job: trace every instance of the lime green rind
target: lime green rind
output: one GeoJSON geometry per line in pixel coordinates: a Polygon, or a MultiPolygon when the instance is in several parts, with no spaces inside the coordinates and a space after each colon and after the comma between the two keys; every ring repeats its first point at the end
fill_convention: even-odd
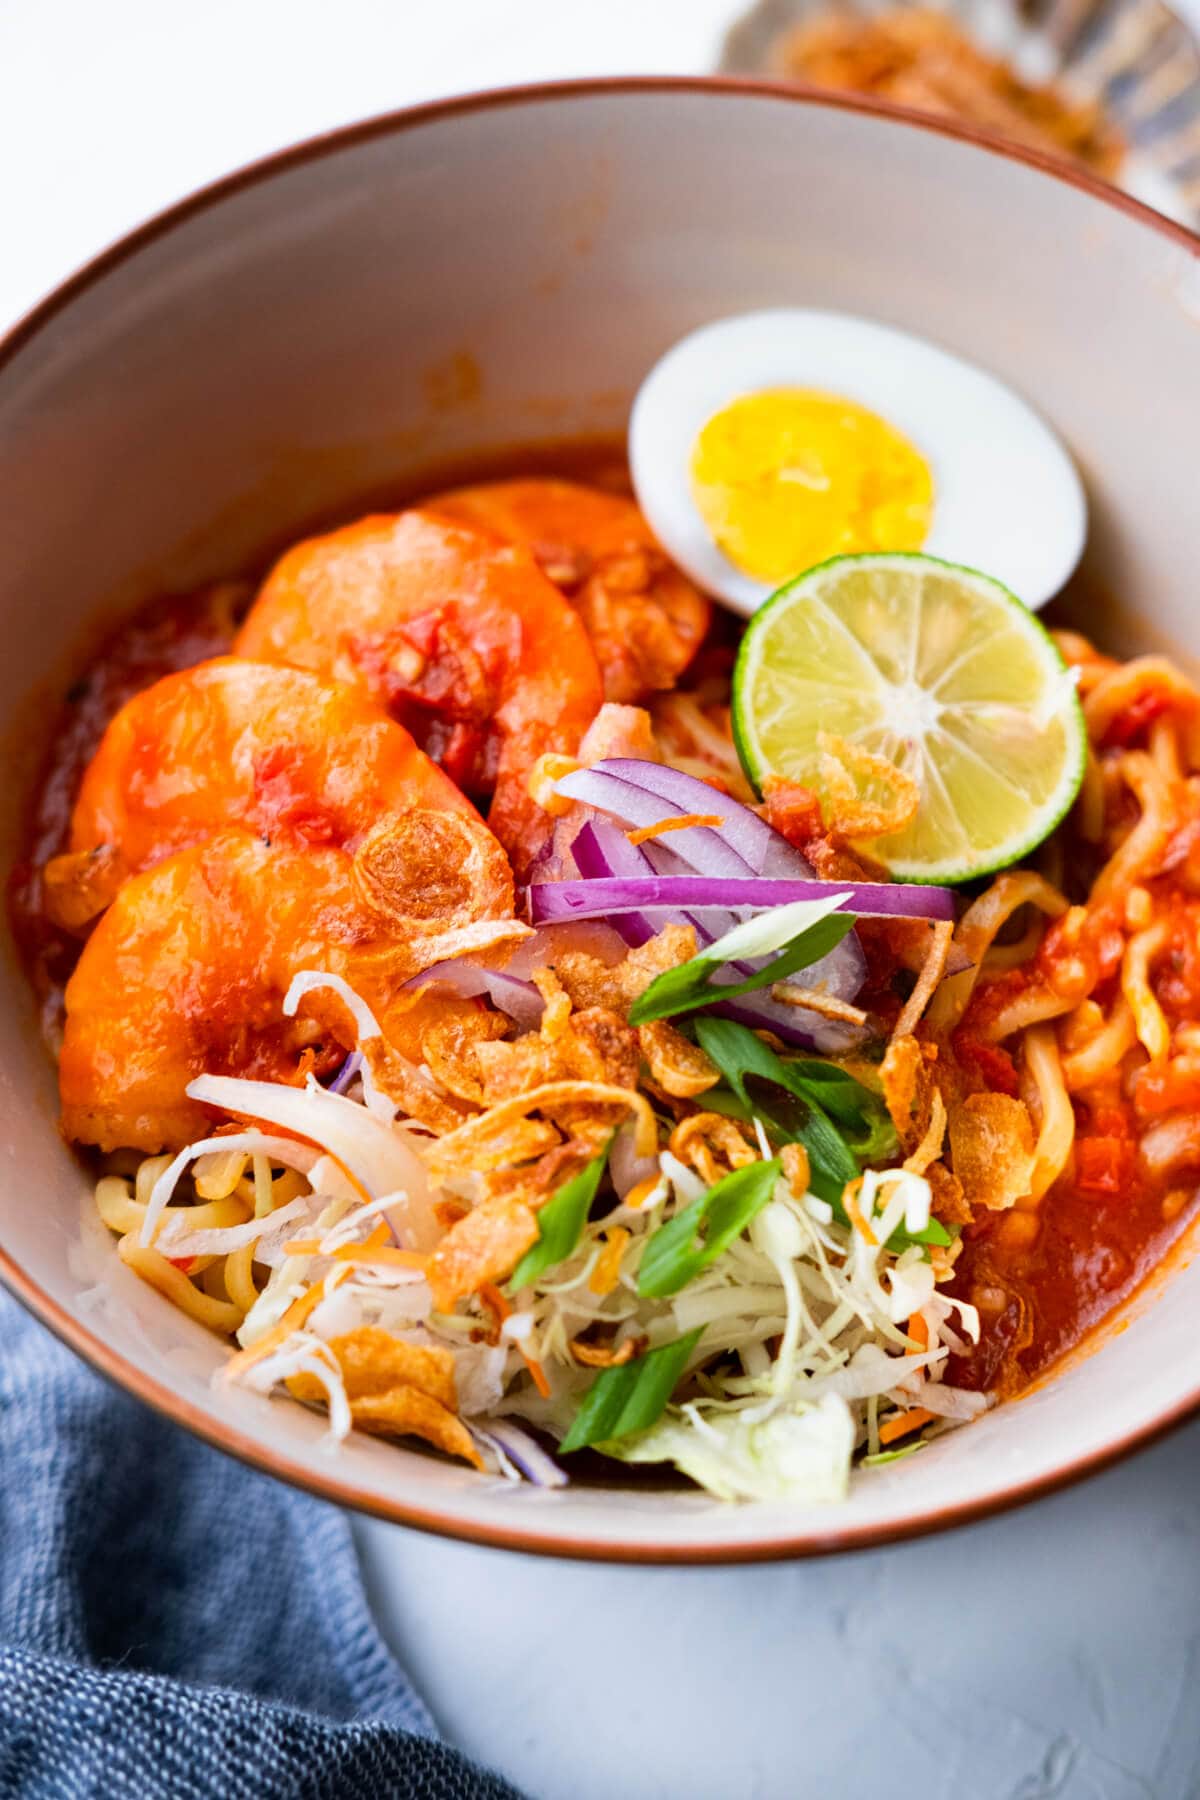
{"type": "MultiPolygon", "coordinates": [[[[948,574],[1013,610],[1049,674],[1065,674],[1068,667],[1046,629],[1008,588],[982,572],[916,551],[837,556],[809,570],[777,590],[752,618],[743,637],[734,671],[731,714],[734,745],[748,779],[761,799],[764,780],[773,772],[754,729],[751,697],[759,650],[779,611],[802,601],[804,590],[818,591],[838,567],[871,565],[882,572],[891,567],[948,574]]],[[[975,858],[925,862],[889,861],[886,865],[894,880],[957,885],[987,876],[1013,865],[1034,850],[1066,818],[1082,784],[1088,753],[1086,726],[1078,696],[1073,691],[1061,717],[1070,749],[1056,789],[1036,808],[1030,827],[975,858]]]]}

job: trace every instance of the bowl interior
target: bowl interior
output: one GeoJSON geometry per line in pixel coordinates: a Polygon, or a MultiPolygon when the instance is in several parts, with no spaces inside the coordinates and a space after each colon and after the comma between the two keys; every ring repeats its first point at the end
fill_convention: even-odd
{"type": "MultiPolygon", "coordinates": [[[[423,468],[518,443],[620,430],[642,372],[682,332],[727,312],[788,303],[846,309],[926,335],[992,370],[1045,411],[1081,461],[1093,506],[1090,571],[1119,600],[1104,631],[1115,649],[1194,641],[1190,590],[1200,558],[1200,511],[1194,506],[1194,421],[1200,414],[1200,268],[1184,235],[1096,192],[942,131],[782,94],[652,82],[600,84],[449,104],[348,133],[199,197],[76,281],[11,341],[0,363],[0,492],[2,506],[0,711],[15,773],[0,798],[5,858],[19,846],[21,805],[49,712],[97,625],[138,599],[235,570],[316,518],[335,518],[363,496],[410,488],[423,468]]],[[[722,1506],[696,1494],[577,1486],[553,1496],[488,1482],[423,1452],[362,1440],[331,1454],[319,1419],[298,1407],[210,1387],[222,1347],[124,1270],[90,1208],[87,1179],[55,1134],[54,1076],[38,1041],[32,1003],[10,948],[0,971],[0,1272],[95,1361],[196,1429],[288,1477],[387,1516],[525,1548],[635,1557],[745,1556],[828,1548],[924,1528],[1008,1500],[1098,1460],[1188,1408],[1200,1393],[1193,1324],[1200,1270],[1184,1268],[1103,1349],[1030,1396],[915,1458],[860,1480],[844,1510],[722,1506]]]]}

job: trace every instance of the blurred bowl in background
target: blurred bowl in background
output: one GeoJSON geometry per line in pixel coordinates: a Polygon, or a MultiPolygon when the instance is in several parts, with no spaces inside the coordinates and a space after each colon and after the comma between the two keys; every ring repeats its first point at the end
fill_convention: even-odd
{"type": "Polygon", "coordinates": [[[791,78],[820,86],[847,89],[935,114],[954,117],[1085,165],[1189,228],[1200,230],[1200,44],[1189,26],[1160,0],[943,0],[935,7],[917,0],[760,0],[728,30],[719,63],[721,73],[791,78]],[[956,41],[960,30],[985,56],[1004,59],[1017,82],[1053,92],[1018,95],[984,87],[956,41]],[[874,33],[855,32],[862,23],[875,23],[874,33]]]}

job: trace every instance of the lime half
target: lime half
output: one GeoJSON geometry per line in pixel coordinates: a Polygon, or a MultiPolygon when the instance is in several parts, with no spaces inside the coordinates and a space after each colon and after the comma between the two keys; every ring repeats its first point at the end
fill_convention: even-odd
{"type": "Polygon", "coordinates": [[[822,790],[822,772],[831,742],[891,763],[916,783],[920,797],[916,811],[902,828],[863,842],[897,879],[955,883],[981,876],[1017,861],[1045,838],[1069,809],[1082,781],[1087,751],[1086,730],[1072,678],[1048,633],[1016,597],[991,577],[920,554],[873,554],[832,558],[780,590],[752,619],[743,638],[734,675],[733,720],[739,755],[757,790],[773,775],[822,790]]]}

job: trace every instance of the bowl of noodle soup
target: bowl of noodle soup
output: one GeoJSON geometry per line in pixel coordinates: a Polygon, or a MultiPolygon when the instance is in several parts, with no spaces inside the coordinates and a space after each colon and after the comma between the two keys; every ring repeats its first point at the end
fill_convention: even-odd
{"type": "MultiPolygon", "coordinates": [[[[138,1183],[137,1160],[96,1172],[60,1136],[49,988],[31,989],[29,931],[5,945],[0,1277],[91,1363],[214,1444],[344,1504],[433,1531],[526,1550],[606,1559],[708,1561],[804,1554],[895,1539],[983,1515],[1087,1473],[1166,1429],[1200,1404],[1191,1223],[1200,1157],[1200,1008],[1190,1017],[1191,816],[1200,752],[1192,674],[1191,572],[1200,560],[1200,525],[1184,479],[1200,398],[1200,263],[1190,234],[1099,185],[957,131],[861,104],[735,84],[646,80],[532,89],[438,104],[335,134],[247,170],[153,221],[64,285],[0,345],[0,489],[9,501],[0,601],[10,632],[0,691],[14,774],[3,796],[6,867],[43,866],[103,720],[155,676],[227,652],[258,575],[299,539],[501,470],[596,478],[644,373],[674,340],[715,317],[788,303],[863,314],[934,340],[1033,398],[1074,453],[1088,489],[1090,532],[1082,569],[1045,616],[1082,699],[1092,752],[1068,835],[1038,864],[972,889],[954,930],[960,991],[939,996],[947,1033],[974,1019],[975,1084],[1030,1109],[1040,1197],[1075,1171],[1042,1254],[1034,1330],[1016,1305],[990,1365],[970,1377],[970,1337],[951,1324],[941,1348],[969,1391],[1005,1398],[894,1462],[871,1414],[873,1467],[854,1477],[842,1504],[771,1497],[740,1503],[615,1462],[554,1488],[359,1430],[330,1449],[327,1414],[218,1377],[230,1349],[215,1330],[231,1307],[243,1324],[260,1295],[248,1238],[221,1240],[231,1261],[218,1294],[180,1249],[178,1279],[219,1309],[177,1304],[139,1268],[136,1242],[163,1167],[138,1183]],[[62,793],[31,843],[30,806],[56,741],[62,793]],[[1056,1312],[1048,1265],[1071,1270],[1073,1304],[1056,1312]],[[986,971],[987,1016],[960,978],[986,971]],[[160,597],[206,594],[203,617],[160,597]],[[1080,856],[1088,869],[1083,898],[1070,888],[1080,856]]],[[[426,861],[439,880],[407,901],[419,926],[431,892],[505,881],[451,798],[426,861]]],[[[226,1111],[254,1128],[202,1153],[262,1159],[305,1132],[288,1102],[273,1120],[229,1094],[226,1111]]],[[[974,1254],[972,1294],[1005,1314],[1022,1225],[974,1254]]],[[[314,1227],[303,1167],[262,1203],[314,1227]]],[[[239,842],[245,895],[276,879],[278,864],[239,842]]],[[[279,1375],[304,1400],[320,1371],[302,1357],[279,1375]]],[[[548,706],[564,704],[570,646],[560,647],[548,706]]],[[[327,1092],[363,1078],[340,1060],[319,1074],[327,1092]]],[[[111,1151],[79,1106],[69,1135],[111,1151]]],[[[330,713],[329,733],[366,730],[355,716],[330,713]]],[[[218,1229],[243,1230],[254,1196],[218,1229]]],[[[561,1429],[531,1401],[524,1421],[561,1429]]]]}

